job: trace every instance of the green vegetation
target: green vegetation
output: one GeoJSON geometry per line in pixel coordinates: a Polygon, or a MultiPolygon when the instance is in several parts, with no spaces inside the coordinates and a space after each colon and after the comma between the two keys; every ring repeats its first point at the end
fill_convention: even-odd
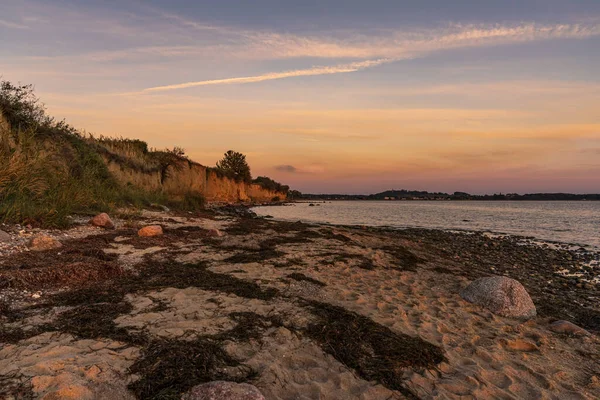
{"type": "Polygon", "coordinates": [[[110,173],[103,157],[135,170],[146,172],[160,172],[163,181],[173,169],[181,168],[182,162],[191,162],[180,148],[161,151],[149,151],[146,143],[138,140],[103,138],[97,138],[79,131],[64,121],[58,121],[46,114],[44,106],[35,95],[31,85],[15,85],[6,81],[0,81],[0,222],[25,223],[50,227],[66,227],[69,223],[69,215],[76,213],[91,213],[110,210],[122,206],[140,207],[158,203],[190,210],[200,207],[205,201],[197,194],[189,194],[179,201],[168,199],[163,193],[144,191],[131,185],[120,185],[110,173]]]}
{"type": "Polygon", "coordinates": [[[289,189],[289,186],[280,184],[282,183],[277,182],[270,178],[264,176],[260,176],[255,179],[251,182],[259,185],[265,189],[279,192],[284,193],[288,193],[289,189]]]}
{"type": "Polygon", "coordinates": [[[246,156],[241,153],[230,150],[224,154],[224,158],[216,163],[216,169],[223,175],[236,180],[248,183],[252,182],[250,168],[246,160],[246,156]]]}
{"type": "Polygon", "coordinates": [[[0,220],[4,222],[12,222],[35,223],[47,226],[65,226],[68,222],[68,214],[90,210],[108,210],[116,201],[119,193],[118,186],[112,178],[100,156],[74,128],[62,121],[57,121],[46,115],[43,106],[34,95],[31,86],[15,86],[7,82],[0,82],[0,110],[8,123],[3,122],[0,128],[0,220]]]}
{"type": "MultiPolygon", "coordinates": [[[[147,143],[137,139],[113,138],[88,134],[64,122],[47,115],[45,108],[36,96],[32,85],[15,85],[9,82],[0,80],[0,222],[29,224],[47,227],[65,227],[69,225],[69,216],[75,214],[89,214],[109,211],[121,207],[139,208],[157,204],[180,210],[193,211],[202,208],[205,201],[200,193],[189,192],[174,198],[161,191],[161,186],[172,174],[197,164],[189,159],[182,148],[159,150],[149,148],[147,143]],[[132,173],[149,175],[147,182],[140,183],[128,178],[132,173]],[[127,181],[118,180],[114,169],[124,171],[127,181]]],[[[266,177],[258,177],[253,181],[245,155],[229,150],[216,167],[208,169],[222,177],[228,177],[240,182],[260,184],[263,188],[285,194],[290,188],[266,177]]]]}

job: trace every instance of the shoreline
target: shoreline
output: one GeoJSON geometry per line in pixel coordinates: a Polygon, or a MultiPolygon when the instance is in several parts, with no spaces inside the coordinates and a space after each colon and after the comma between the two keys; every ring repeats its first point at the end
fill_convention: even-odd
{"type": "MultiPolygon", "coordinates": [[[[493,235],[499,235],[512,236],[526,242],[530,241],[548,245],[571,250],[583,250],[587,252],[596,253],[600,254],[600,243],[586,243],[581,241],[571,240],[565,240],[544,238],[536,236],[532,233],[518,232],[512,232],[504,230],[499,226],[498,229],[490,228],[468,227],[460,226],[460,221],[451,226],[432,226],[413,224],[371,224],[357,221],[349,224],[328,222],[323,219],[320,220],[293,216],[278,215],[275,212],[275,216],[261,213],[257,213],[258,217],[271,218],[276,220],[292,222],[293,221],[301,221],[305,223],[325,224],[327,225],[344,227],[363,226],[387,229],[425,229],[471,233],[485,233],[493,235]]],[[[252,209],[285,206],[293,206],[298,203],[305,204],[313,204],[317,206],[321,204],[332,203],[332,201],[313,202],[305,201],[295,201],[277,205],[263,204],[249,207],[252,209]]],[[[368,201],[371,203],[375,202],[380,203],[389,203],[389,201],[368,201]]],[[[334,201],[337,202],[349,202],[344,200],[334,201]]],[[[329,218],[336,218],[335,214],[329,218]]],[[[471,221],[461,221],[464,222],[473,222],[471,221]]]]}
{"type": "MultiPolygon", "coordinates": [[[[292,218],[286,219],[269,216],[257,215],[258,218],[263,218],[278,222],[301,222],[308,225],[350,229],[367,229],[384,232],[407,231],[421,231],[442,232],[450,234],[463,235],[473,235],[484,236],[494,239],[506,239],[511,241],[520,246],[531,246],[546,249],[566,251],[575,255],[578,262],[586,266],[597,269],[597,276],[594,281],[600,285],[600,248],[590,245],[579,243],[571,243],[541,239],[536,237],[489,230],[478,230],[454,228],[434,228],[414,226],[403,226],[352,224],[339,224],[324,222],[317,222],[306,220],[299,220],[292,218]]],[[[270,205],[263,205],[262,207],[267,207],[270,205]]],[[[255,208],[253,205],[250,209],[255,208]]]]}
{"type": "Polygon", "coordinates": [[[289,222],[243,216],[245,212],[230,208],[197,214],[145,211],[135,220],[114,219],[118,229],[111,231],[84,225],[62,233],[63,248],[44,252],[25,252],[0,255],[0,314],[3,326],[0,332],[0,381],[15,394],[19,389],[37,398],[74,387],[91,399],[98,390],[112,390],[122,398],[151,398],[170,389],[174,399],[194,384],[213,378],[247,381],[257,386],[267,398],[303,396],[330,398],[421,398],[569,396],[590,399],[600,397],[600,382],[593,377],[600,374],[600,286],[575,276],[563,276],[557,272],[597,274],[597,268],[580,268],[582,257],[571,251],[518,244],[514,237],[486,237],[483,233],[463,234],[427,229],[395,229],[289,222]],[[474,279],[491,275],[507,275],[523,283],[538,309],[538,316],[526,322],[501,317],[461,299],[458,292],[474,279]],[[381,333],[393,339],[389,346],[412,343],[431,352],[399,363],[403,349],[390,360],[372,339],[381,333]],[[553,320],[569,320],[592,333],[581,338],[552,332],[548,329],[553,320]],[[209,375],[201,375],[183,354],[207,348],[214,363],[203,367],[209,375]],[[138,226],[161,224],[165,235],[151,238],[136,237],[138,226]],[[181,357],[185,373],[172,364],[172,357],[181,357]],[[36,361],[26,351],[36,345],[36,361]],[[68,267],[73,274],[65,276],[56,273],[68,267]],[[59,357],[52,349],[58,346],[66,350],[59,357]],[[362,340],[359,344],[349,332],[355,332],[362,340]],[[148,368],[158,362],[162,367],[157,370],[148,368]]]}

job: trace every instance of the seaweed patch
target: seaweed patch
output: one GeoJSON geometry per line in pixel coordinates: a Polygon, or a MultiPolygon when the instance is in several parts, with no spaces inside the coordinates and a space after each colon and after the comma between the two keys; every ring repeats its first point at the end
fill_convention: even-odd
{"type": "Polygon", "coordinates": [[[368,381],[375,381],[392,390],[397,390],[406,396],[416,398],[411,390],[404,385],[402,378],[402,372],[408,368],[423,369],[433,369],[446,358],[441,348],[419,338],[393,332],[388,328],[375,322],[368,318],[340,307],[316,301],[308,301],[304,303],[319,321],[310,325],[305,332],[310,338],[320,345],[323,351],[329,354],[348,367],[356,371],[359,376],[368,381]]]}

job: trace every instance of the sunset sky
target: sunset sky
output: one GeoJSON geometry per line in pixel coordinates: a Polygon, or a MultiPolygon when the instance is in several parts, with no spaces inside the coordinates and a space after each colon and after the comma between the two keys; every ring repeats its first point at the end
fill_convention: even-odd
{"type": "Polygon", "coordinates": [[[454,0],[388,1],[327,0],[311,1],[243,0],[195,1],[170,0],[38,1],[0,0],[0,76],[14,83],[32,83],[51,114],[91,133],[144,139],[154,148],[182,146],[195,161],[212,166],[228,148],[246,153],[254,176],[266,175],[304,192],[369,193],[395,188],[472,193],[517,192],[600,192],[600,0],[454,0]]]}

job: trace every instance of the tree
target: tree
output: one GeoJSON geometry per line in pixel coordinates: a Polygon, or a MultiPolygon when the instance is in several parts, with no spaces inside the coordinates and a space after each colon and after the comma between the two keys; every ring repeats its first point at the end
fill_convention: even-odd
{"type": "Polygon", "coordinates": [[[239,180],[250,183],[252,179],[249,165],[246,161],[246,156],[241,153],[230,150],[224,154],[224,158],[216,163],[216,167],[227,176],[237,180],[239,180]]]}

